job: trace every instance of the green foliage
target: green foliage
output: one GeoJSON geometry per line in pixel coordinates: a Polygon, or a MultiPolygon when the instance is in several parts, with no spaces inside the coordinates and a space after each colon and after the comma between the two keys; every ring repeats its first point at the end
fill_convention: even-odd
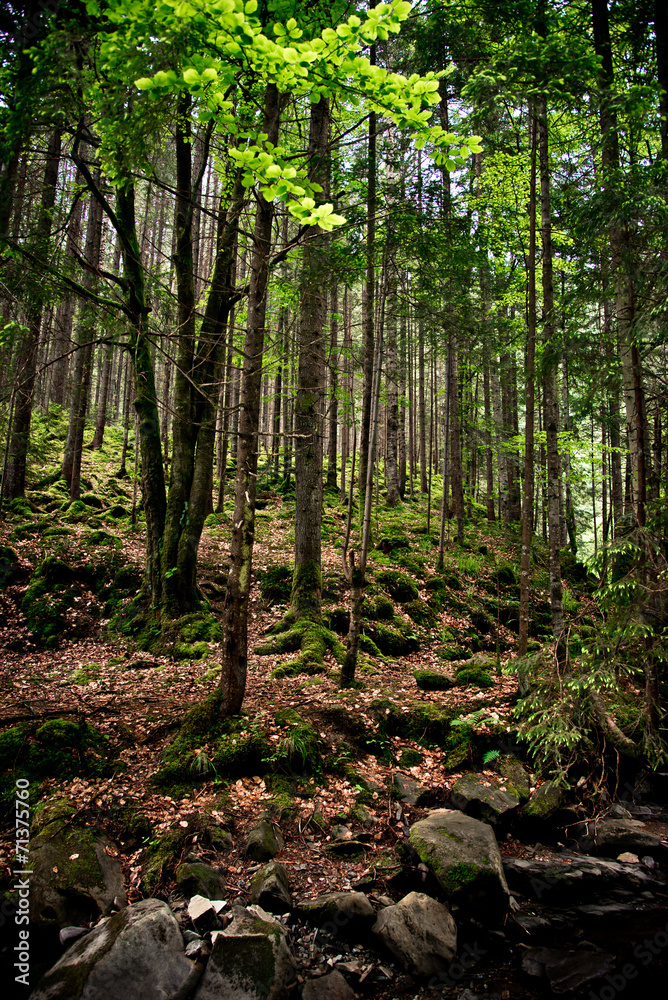
{"type": "Polygon", "coordinates": [[[268,566],[259,575],[259,586],[261,594],[264,600],[271,604],[277,603],[282,604],[289,603],[292,585],[293,570],[290,566],[283,564],[275,564],[268,566]]]}
{"type": "Polygon", "coordinates": [[[418,588],[411,578],[402,572],[395,570],[386,570],[381,572],[376,575],[376,579],[395,600],[404,603],[418,599],[418,588]]]}

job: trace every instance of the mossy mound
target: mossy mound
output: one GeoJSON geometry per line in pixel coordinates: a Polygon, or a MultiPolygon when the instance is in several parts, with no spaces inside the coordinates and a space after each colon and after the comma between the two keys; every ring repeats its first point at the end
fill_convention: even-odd
{"type": "Polygon", "coordinates": [[[370,706],[371,713],[377,722],[379,732],[388,736],[397,736],[410,739],[427,748],[438,746],[446,747],[451,723],[455,713],[454,709],[440,707],[430,703],[420,702],[399,708],[389,699],[376,699],[370,706]]]}
{"type": "Polygon", "coordinates": [[[370,656],[378,657],[382,656],[381,651],[371,637],[363,633],[359,637],[359,649],[363,652],[370,656]]]}
{"type": "Polygon", "coordinates": [[[382,654],[389,656],[405,656],[417,651],[419,647],[419,641],[406,623],[398,621],[392,626],[377,622],[369,627],[370,636],[382,654]]]}
{"type": "Polygon", "coordinates": [[[130,512],[121,504],[113,504],[113,505],[105,511],[104,518],[106,520],[119,520],[124,519],[130,516],[130,512]]]}
{"type": "Polygon", "coordinates": [[[0,589],[9,586],[19,575],[19,562],[17,554],[14,549],[6,545],[0,545],[0,589]]]}
{"type": "Polygon", "coordinates": [[[456,682],[458,686],[475,686],[481,688],[488,688],[494,686],[494,681],[490,674],[479,667],[474,666],[461,669],[456,673],[456,682]]]}
{"type": "Polygon", "coordinates": [[[350,624],[350,613],[348,609],[344,608],[335,608],[328,612],[327,621],[330,629],[340,635],[345,635],[348,633],[350,624]]]}
{"type": "Polygon", "coordinates": [[[410,542],[408,538],[405,534],[393,534],[382,537],[376,544],[375,548],[385,554],[389,554],[395,550],[410,549],[410,542]]]}
{"type": "Polygon", "coordinates": [[[268,604],[284,604],[289,602],[291,594],[293,570],[290,566],[283,564],[276,564],[267,567],[259,575],[259,586],[262,597],[268,604]]]}
{"type": "Polygon", "coordinates": [[[24,723],[0,734],[0,805],[4,811],[13,801],[16,779],[26,778],[34,784],[48,778],[65,779],[79,775],[98,776],[108,773],[109,764],[106,758],[107,739],[90,725],[63,719],[55,719],[42,723],[24,723]]]}
{"type": "Polygon", "coordinates": [[[517,576],[515,568],[510,564],[506,563],[497,567],[492,574],[492,581],[502,587],[513,587],[517,586],[517,576]]]}
{"type": "Polygon", "coordinates": [[[283,709],[276,714],[275,721],[284,731],[269,759],[272,770],[280,772],[317,775],[322,771],[323,747],[321,738],[312,725],[303,719],[298,713],[291,709],[283,709]]]}
{"type": "Polygon", "coordinates": [[[326,651],[330,649],[338,661],[342,660],[344,653],[343,648],[337,636],[325,626],[306,618],[293,621],[291,616],[288,630],[275,634],[271,640],[256,646],[254,650],[257,655],[268,655],[301,651],[296,660],[276,668],[272,673],[273,677],[291,676],[301,673],[317,673],[323,671],[323,659],[326,651]]]}
{"type": "Polygon", "coordinates": [[[461,647],[455,646],[440,646],[435,649],[436,654],[439,658],[449,662],[469,659],[471,657],[471,653],[461,647]]]}
{"type": "Polygon", "coordinates": [[[102,501],[98,495],[89,492],[82,495],[80,500],[87,506],[94,509],[101,510],[104,506],[102,501]]]}
{"type": "Polygon", "coordinates": [[[89,545],[94,546],[111,546],[117,548],[122,548],[122,540],[116,536],[100,529],[90,531],[86,540],[89,545]]]}
{"type": "Polygon", "coordinates": [[[414,582],[408,575],[397,570],[384,570],[376,575],[376,579],[389,594],[397,601],[401,603],[412,601],[417,599],[419,594],[417,586],[414,582]]]}
{"type": "Polygon", "coordinates": [[[394,604],[389,598],[382,594],[376,598],[374,604],[375,616],[378,620],[387,621],[392,621],[395,616],[394,604]]]}
{"type": "Polygon", "coordinates": [[[74,570],[63,561],[51,556],[44,561],[33,576],[21,603],[21,609],[26,619],[26,623],[36,642],[45,648],[53,648],[62,636],[67,626],[67,613],[74,605],[81,592],[81,586],[76,582],[74,570]]]}
{"type": "Polygon", "coordinates": [[[418,599],[405,604],[404,609],[409,616],[417,625],[430,628],[436,626],[438,619],[437,614],[431,606],[425,602],[418,599]]]}
{"type": "Polygon", "coordinates": [[[447,690],[454,686],[454,681],[449,677],[436,671],[426,670],[416,670],[413,675],[417,685],[420,690],[430,691],[447,690]]]}

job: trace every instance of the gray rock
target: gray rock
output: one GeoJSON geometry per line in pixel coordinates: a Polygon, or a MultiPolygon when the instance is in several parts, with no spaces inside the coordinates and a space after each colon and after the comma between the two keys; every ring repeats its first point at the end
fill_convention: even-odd
{"type": "Polygon", "coordinates": [[[529,801],[523,809],[523,818],[532,821],[546,821],[560,809],[562,801],[562,794],[555,782],[548,780],[538,787],[529,801]]]}
{"type": "Polygon", "coordinates": [[[455,901],[468,911],[483,907],[487,919],[497,920],[506,914],[509,901],[508,889],[494,832],[489,825],[457,811],[437,809],[410,829],[410,843],[421,859],[433,872],[448,899],[455,901]]]}
{"type": "Polygon", "coordinates": [[[656,889],[665,890],[665,883],[656,875],[639,865],[569,853],[564,853],[561,857],[548,860],[504,858],[503,866],[511,892],[529,899],[551,903],[570,902],[575,893],[580,904],[605,898],[614,892],[617,896],[623,891],[635,896],[639,893],[656,889]]]}
{"type": "Polygon", "coordinates": [[[588,833],[595,848],[596,852],[604,856],[616,856],[627,851],[639,855],[645,854],[649,851],[656,851],[661,850],[661,837],[649,831],[642,821],[631,819],[603,819],[596,824],[592,821],[588,825],[588,833]]]}
{"type": "Polygon", "coordinates": [[[260,869],[253,877],[251,885],[251,901],[271,913],[282,914],[292,909],[292,901],[287,874],[283,866],[275,862],[269,862],[260,869]]]}
{"type": "Polygon", "coordinates": [[[396,798],[409,805],[417,805],[423,796],[429,791],[413,779],[398,772],[394,777],[394,785],[393,790],[396,798]]]}
{"type": "Polygon", "coordinates": [[[387,907],[381,911],[373,928],[373,934],[401,963],[409,974],[420,977],[437,976],[448,969],[457,952],[457,929],[453,917],[445,906],[423,893],[411,892],[396,905],[387,907]]]}
{"type": "Polygon", "coordinates": [[[319,896],[314,899],[301,902],[298,907],[301,915],[327,932],[336,935],[352,936],[370,929],[375,919],[374,909],[367,897],[362,892],[334,892],[319,896]]]}
{"type": "Polygon", "coordinates": [[[466,774],[455,782],[452,791],[452,805],[475,818],[480,818],[494,825],[498,825],[509,817],[520,806],[520,798],[509,790],[502,790],[498,784],[492,784],[483,777],[473,774],[466,774]]]}
{"type": "Polygon", "coordinates": [[[545,948],[537,948],[526,950],[522,960],[522,968],[530,975],[539,977],[546,976],[554,992],[570,992],[612,970],[616,961],[612,955],[604,951],[582,949],[574,951],[567,951],[545,948]]]}
{"type": "Polygon", "coordinates": [[[59,930],[59,940],[61,945],[68,947],[81,937],[89,932],[89,928],[85,927],[80,927],[68,926],[59,930]]]}
{"type": "Polygon", "coordinates": [[[355,994],[342,975],[336,970],[318,979],[313,979],[306,982],[302,991],[302,1000],[354,1000],[355,994]]]}
{"type": "Polygon", "coordinates": [[[204,862],[199,861],[190,863],[186,862],[178,866],[176,874],[176,885],[180,892],[188,898],[196,895],[200,895],[210,899],[218,899],[224,896],[227,888],[225,879],[220,873],[204,862]]]}
{"type": "Polygon", "coordinates": [[[115,846],[107,837],[91,828],[76,826],[74,804],[62,801],[46,806],[38,818],[37,831],[31,841],[30,861],[33,872],[30,883],[30,904],[31,922],[38,924],[57,924],[62,927],[89,924],[108,914],[117,906],[125,904],[125,893],[122,880],[121,861],[115,846]]]}
{"type": "Polygon", "coordinates": [[[531,779],[530,774],[521,762],[516,757],[511,754],[499,756],[496,762],[496,771],[505,779],[509,786],[509,791],[513,791],[519,798],[522,803],[528,801],[530,797],[531,779]]]}
{"type": "Polygon", "coordinates": [[[366,829],[370,829],[377,825],[377,820],[366,806],[361,803],[357,803],[350,811],[350,816],[366,829]]]}
{"type": "Polygon", "coordinates": [[[192,972],[192,964],[185,958],[182,939],[178,924],[167,904],[155,899],[147,899],[134,904],[103,920],[89,933],[76,942],[46,974],[31,995],[31,1000],[126,1000],[130,994],[143,1000],[169,1000],[179,991],[192,972]]]}
{"type": "Polygon", "coordinates": [[[240,906],[234,906],[232,923],[223,931],[217,933],[204,976],[195,994],[195,1000],[283,1000],[294,977],[293,961],[285,939],[285,931],[281,925],[256,906],[252,913],[240,906]]]}
{"type": "Polygon", "coordinates": [[[272,825],[266,820],[262,820],[257,826],[250,831],[245,848],[245,855],[252,860],[263,862],[271,860],[282,848],[284,844],[282,836],[275,833],[272,825]]]}
{"type": "Polygon", "coordinates": [[[190,900],[187,908],[188,916],[192,922],[197,932],[201,934],[216,927],[218,923],[217,918],[217,912],[211,900],[200,895],[195,895],[190,900]]]}

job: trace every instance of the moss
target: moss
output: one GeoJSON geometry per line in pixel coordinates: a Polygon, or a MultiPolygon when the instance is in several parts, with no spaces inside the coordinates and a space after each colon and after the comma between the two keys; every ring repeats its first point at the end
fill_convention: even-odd
{"type": "Polygon", "coordinates": [[[470,652],[459,647],[453,646],[442,646],[436,648],[435,652],[438,657],[449,662],[468,659],[472,656],[470,652]]]}
{"type": "Polygon", "coordinates": [[[151,843],[147,849],[147,856],[148,862],[144,876],[144,885],[149,893],[153,893],[166,876],[170,876],[174,874],[184,848],[185,836],[181,831],[169,831],[151,843]]]}
{"type": "Polygon", "coordinates": [[[27,500],[23,497],[17,497],[9,502],[7,505],[7,509],[10,514],[18,516],[29,517],[32,515],[32,509],[27,500]]]}
{"type": "Polygon", "coordinates": [[[498,566],[492,575],[493,582],[500,586],[507,587],[512,587],[517,585],[517,579],[516,572],[513,566],[507,563],[498,566]]]}
{"type": "Polygon", "coordinates": [[[206,658],[209,653],[209,645],[205,642],[201,641],[193,643],[178,642],[174,644],[172,651],[172,657],[177,660],[198,660],[206,658]]]}
{"type": "Polygon", "coordinates": [[[292,588],[292,567],[278,563],[272,566],[268,566],[259,576],[260,593],[265,601],[269,604],[285,604],[289,601],[292,588]]]}
{"type": "Polygon", "coordinates": [[[340,635],[345,635],[349,632],[350,618],[350,612],[345,608],[334,608],[329,613],[328,620],[329,628],[340,635]]]}
{"type": "Polygon", "coordinates": [[[379,540],[376,545],[376,549],[388,555],[395,550],[405,549],[409,549],[410,545],[408,537],[404,534],[398,534],[396,535],[386,535],[379,540]]]}
{"type": "Polygon", "coordinates": [[[95,530],[90,532],[87,538],[87,543],[92,546],[111,546],[117,548],[122,548],[122,540],[116,536],[109,533],[103,530],[95,530]]]}
{"type": "Polygon", "coordinates": [[[45,531],[43,536],[45,539],[70,536],[73,534],[72,530],[62,526],[56,526],[49,528],[45,531]]]}
{"type": "Polygon", "coordinates": [[[316,621],[320,614],[320,597],[322,584],[321,567],[316,561],[308,561],[304,564],[295,567],[292,583],[291,598],[291,603],[300,617],[311,618],[316,621]]]}
{"type": "Polygon", "coordinates": [[[308,618],[302,618],[295,621],[290,631],[278,635],[269,642],[255,647],[255,652],[259,655],[269,655],[277,653],[293,652],[300,649],[301,653],[293,663],[280,665],[271,675],[276,677],[290,676],[300,673],[322,672],[325,652],[329,649],[340,662],[343,658],[344,650],[336,635],[323,625],[308,618]]]}
{"type": "Polygon", "coordinates": [[[394,628],[380,623],[376,623],[368,629],[375,643],[383,655],[398,656],[404,656],[417,651],[419,647],[419,641],[404,622],[397,622],[394,628]]]}
{"type": "Polygon", "coordinates": [[[118,570],[113,580],[113,589],[125,593],[136,593],[140,590],[142,582],[142,575],[140,571],[133,566],[127,565],[118,570]]]}
{"type": "Polygon", "coordinates": [[[360,634],[359,639],[359,649],[363,652],[370,656],[379,657],[382,655],[380,650],[374,641],[366,634],[360,634]]]}
{"type": "Polygon", "coordinates": [[[26,778],[32,782],[40,782],[46,778],[56,778],[64,780],[78,775],[99,776],[109,773],[110,765],[105,756],[107,739],[90,725],[63,719],[54,719],[40,725],[36,723],[26,723],[6,731],[0,735],[0,800],[3,806],[7,806],[12,797],[17,778],[26,778]]]}
{"type": "Polygon", "coordinates": [[[86,506],[91,507],[98,510],[102,509],[103,505],[102,501],[96,494],[90,493],[86,493],[81,496],[81,500],[86,506]]]}
{"type": "Polygon", "coordinates": [[[26,619],[26,623],[35,640],[45,648],[51,648],[56,645],[65,629],[67,622],[67,613],[74,605],[75,599],[80,593],[80,587],[74,582],[72,569],[65,563],[54,557],[49,557],[41,565],[31,579],[29,586],[21,602],[21,609],[26,619]]]}
{"type": "Polygon", "coordinates": [[[490,674],[478,667],[470,667],[458,671],[456,675],[456,683],[460,686],[476,686],[482,688],[488,688],[493,686],[494,681],[490,674]]]}
{"type": "Polygon", "coordinates": [[[451,721],[454,715],[454,709],[441,707],[427,702],[412,703],[400,710],[390,699],[376,699],[370,706],[371,712],[377,722],[380,735],[406,737],[428,748],[447,745],[451,721]]]}
{"type": "Polygon", "coordinates": [[[411,619],[418,625],[429,627],[434,627],[438,620],[435,611],[426,603],[418,599],[407,603],[404,609],[411,619]]]}
{"type": "Polygon", "coordinates": [[[454,686],[454,682],[450,677],[434,671],[428,670],[416,670],[413,675],[417,685],[420,690],[430,691],[447,690],[454,686]]]}
{"type": "Polygon", "coordinates": [[[268,755],[268,735],[264,732],[257,730],[252,730],[246,733],[237,735],[233,734],[223,736],[218,742],[217,748],[213,758],[213,765],[218,776],[225,779],[265,774],[269,770],[268,755]]]}
{"type": "Polygon", "coordinates": [[[376,599],[374,603],[375,616],[378,620],[391,621],[394,619],[395,615],[394,605],[392,601],[384,595],[380,594],[376,599]]]}
{"type": "Polygon", "coordinates": [[[9,585],[18,577],[18,557],[14,549],[6,545],[0,545],[0,589],[9,585]]]}
{"type": "Polygon", "coordinates": [[[414,600],[418,598],[418,588],[411,578],[402,572],[395,570],[386,570],[379,573],[376,578],[379,583],[387,590],[391,597],[402,603],[414,600]]]}
{"type": "Polygon", "coordinates": [[[399,765],[404,768],[411,768],[420,765],[423,760],[423,755],[411,748],[405,748],[402,752],[399,762],[399,765]]]}

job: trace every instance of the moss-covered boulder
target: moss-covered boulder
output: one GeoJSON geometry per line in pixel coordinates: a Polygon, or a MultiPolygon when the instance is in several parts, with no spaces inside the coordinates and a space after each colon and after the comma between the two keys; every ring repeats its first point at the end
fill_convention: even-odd
{"type": "Polygon", "coordinates": [[[31,994],[31,1000],[120,1000],[127,1000],[127,996],[154,998],[189,994],[184,986],[192,972],[192,963],[185,957],[183,939],[179,926],[168,905],[158,899],[145,899],[121,910],[79,939],[45,975],[31,994]]]}
{"type": "Polygon", "coordinates": [[[374,604],[375,618],[382,621],[392,621],[395,616],[395,611],[393,602],[386,596],[382,594],[376,598],[374,604]]]}
{"type": "Polygon", "coordinates": [[[413,673],[418,688],[422,690],[429,691],[448,690],[454,686],[454,681],[448,676],[439,672],[430,670],[417,670],[413,673]]]}
{"type": "Polygon", "coordinates": [[[494,681],[490,674],[486,671],[476,666],[463,668],[457,671],[456,678],[457,685],[467,687],[472,686],[480,688],[488,688],[493,686],[494,681]]]}
{"type": "Polygon", "coordinates": [[[273,564],[257,572],[260,591],[263,598],[268,604],[284,604],[289,602],[291,593],[293,570],[290,566],[283,564],[273,564]]]}
{"type": "Polygon", "coordinates": [[[10,585],[19,576],[19,562],[17,554],[15,550],[9,546],[5,545],[0,545],[0,590],[10,585]]]}
{"type": "Polygon", "coordinates": [[[192,861],[183,863],[178,866],[176,873],[176,881],[177,889],[185,896],[189,898],[195,895],[200,895],[208,899],[224,899],[227,887],[225,879],[221,874],[209,865],[203,862],[192,861]]]}
{"type": "Polygon", "coordinates": [[[33,787],[33,796],[37,793],[37,785],[46,778],[52,777],[64,780],[79,775],[93,777],[108,773],[110,764],[106,757],[107,739],[90,725],[63,719],[53,719],[43,723],[24,723],[0,734],[0,809],[9,808],[13,801],[13,792],[17,779],[27,779],[33,787]]]}
{"type": "Polygon", "coordinates": [[[125,898],[121,870],[121,861],[117,850],[107,837],[88,826],[78,825],[75,805],[63,799],[53,803],[47,803],[35,817],[30,845],[30,861],[33,872],[30,882],[30,905],[31,921],[36,924],[54,924],[61,926],[86,924],[108,914],[114,906],[123,905],[125,898]]]}
{"type": "Polygon", "coordinates": [[[349,937],[354,937],[369,931],[375,919],[374,909],[367,897],[361,892],[330,892],[312,899],[303,901],[298,905],[300,915],[313,924],[321,928],[327,933],[349,937]]]}
{"type": "Polygon", "coordinates": [[[513,792],[523,804],[530,798],[531,780],[529,772],[518,758],[511,754],[505,754],[498,757],[495,762],[495,769],[500,776],[505,779],[505,783],[509,791],[513,792]]]}
{"type": "Polygon", "coordinates": [[[377,647],[383,655],[396,657],[408,655],[419,650],[419,640],[410,627],[405,622],[397,620],[391,625],[379,622],[370,625],[368,631],[377,647]]]}
{"type": "Polygon", "coordinates": [[[74,570],[64,561],[52,556],[44,560],[32,578],[21,603],[21,609],[25,617],[27,626],[36,642],[45,648],[53,648],[57,644],[67,628],[67,616],[81,594],[81,587],[76,578],[74,570]]]}
{"type": "Polygon", "coordinates": [[[495,826],[508,822],[520,805],[519,797],[508,789],[501,781],[493,782],[483,776],[470,773],[458,778],[452,789],[452,805],[475,818],[480,818],[495,826]]]}
{"type": "Polygon", "coordinates": [[[409,842],[420,858],[432,871],[448,899],[458,903],[464,910],[486,922],[504,919],[508,907],[509,895],[497,842],[491,826],[458,811],[441,809],[435,811],[411,827],[409,842]]]}
{"type": "Polygon", "coordinates": [[[385,570],[376,575],[377,582],[398,602],[403,603],[415,600],[419,597],[418,587],[408,575],[397,570],[385,570]]]}
{"type": "Polygon", "coordinates": [[[244,852],[246,856],[252,860],[263,862],[271,860],[279,851],[283,845],[282,837],[276,833],[272,824],[266,820],[262,820],[249,832],[244,852]]]}
{"type": "Polygon", "coordinates": [[[407,603],[404,608],[409,617],[418,625],[423,627],[432,628],[437,624],[438,617],[434,609],[427,603],[418,599],[407,603]]]}
{"type": "Polygon", "coordinates": [[[562,791],[555,782],[548,780],[539,786],[523,810],[523,819],[539,823],[545,822],[561,808],[563,797],[562,791]]]}
{"type": "Polygon", "coordinates": [[[266,864],[254,874],[251,885],[251,902],[257,904],[269,913],[282,914],[290,911],[292,907],[292,900],[287,873],[284,867],[278,863],[273,861],[266,864]]]}
{"type": "Polygon", "coordinates": [[[241,1000],[262,1000],[269,997],[278,1000],[288,995],[288,985],[294,982],[294,965],[286,940],[286,934],[282,925],[267,914],[262,915],[235,905],[232,911],[232,923],[216,936],[203,978],[197,990],[198,1000],[217,1000],[221,998],[237,998],[241,1000]]]}

